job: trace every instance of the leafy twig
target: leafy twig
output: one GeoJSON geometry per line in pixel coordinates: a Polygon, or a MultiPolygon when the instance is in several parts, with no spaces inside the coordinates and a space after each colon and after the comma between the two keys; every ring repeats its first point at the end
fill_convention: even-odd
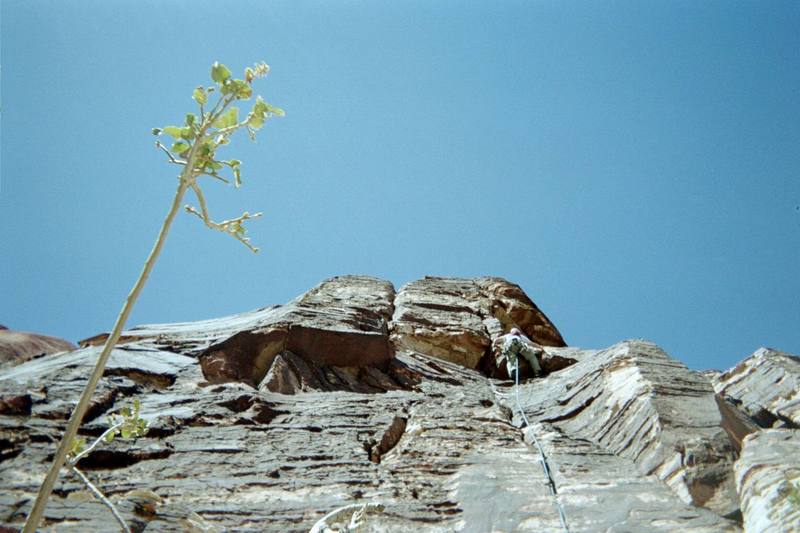
{"type": "Polygon", "coordinates": [[[172,153],[159,141],[157,140],[155,144],[159,148],[167,154],[170,163],[181,165],[186,165],[186,161],[176,159],[172,153]]]}
{"type": "Polygon", "coordinates": [[[258,252],[259,249],[250,244],[250,239],[244,236],[246,230],[242,224],[244,221],[262,216],[262,213],[256,213],[251,215],[247,212],[243,213],[240,217],[215,223],[210,217],[205,199],[201,189],[197,183],[193,183],[191,187],[197,197],[200,207],[199,213],[193,206],[186,205],[184,210],[199,217],[209,228],[217,230],[230,235],[237,239],[254,252],[258,252]]]}
{"type": "Polygon", "coordinates": [[[84,457],[93,452],[101,442],[111,443],[116,436],[121,434],[123,438],[135,438],[145,435],[147,430],[147,422],[139,416],[140,405],[138,399],[133,402],[133,409],[127,407],[121,408],[119,417],[112,416],[112,420],[119,418],[116,422],[92,442],[89,446],[84,448],[86,439],[80,438],[74,439],[69,454],[68,466],[71,471],[80,478],[94,496],[109,508],[126,533],[130,533],[130,530],[119,512],[113,504],[89,479],[77,466],[78,462],[84,457]]]}
{"type": "Polygon", "coordinates": [[[124,423],[124,421],[119,421],[104,432],[90,445],[72,457],[69,461],[70,466],[74,466],[85,456],[92,452],[102,441],[107,439],[108,436],[114,434],[124,423]]]}

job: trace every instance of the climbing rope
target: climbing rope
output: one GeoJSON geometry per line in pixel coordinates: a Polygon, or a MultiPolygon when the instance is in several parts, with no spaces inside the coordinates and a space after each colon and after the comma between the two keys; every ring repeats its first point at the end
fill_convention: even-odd
{"type": "Polygon", "coordinates": [[[525,413],[519,398],[519,357],[517,357],[515,363],[515,382],[514,391],[517,408],[525,424],[525,427],[531,427],[530,433],[537,448],[540,456],[539,460],[548,481],[548,486],[551,494],[563,528],[566,533],[570,533],[567,523],[565,514],[557,495],[555,483],[548,465],[544,451],[535,435],[535,431],[531,425],[525,413]]]}

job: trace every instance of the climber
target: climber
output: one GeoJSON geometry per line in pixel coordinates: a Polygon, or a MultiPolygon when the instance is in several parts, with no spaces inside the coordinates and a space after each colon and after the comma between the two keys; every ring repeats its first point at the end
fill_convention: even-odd
{"type": "Polygon", "coordinates": [[[514,327],[508,334],[502,336],[502,353],[506,360],[506,365],[509,377],[513,379],[515,370],[517,369],[517,359],[520,355],[526,359],[530,364],[534,372],[534,376],[539,376],[541,369],[537,356],[543,350],[525,336],[518,328],[514,327]]]}

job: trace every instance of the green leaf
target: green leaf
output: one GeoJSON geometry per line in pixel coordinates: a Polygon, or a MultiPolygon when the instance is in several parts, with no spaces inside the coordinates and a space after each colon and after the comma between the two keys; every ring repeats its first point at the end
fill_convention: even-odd
{"type": "Polygon", "coordinates": [[[162,129],[160,128],[153,128],[152,130],[152,134],[156,136],[160,135],[162,133],[162,129]]]}
{"type": "Polygon", "coordinates": [[[212,80],[218,83],[221,83],[230,78],[231,74],[230,70],[224,65],[218,62],[214,62],[211,69],[211,76],[212,80]]]}
{"type": "Polygon", "coordinates": [[[75,437],[72,443],[71,448],[69,452],[70,455],[75,456],[85,449],[86,445],[86,439],[82,437],[75,437]]]}
{"type": "Polygon", "coordinates": [[[121,435],[123,439],[129,439],[131,436],[131,430],[127,427],[123,426],[121,431],[121,435]]]}
{"type": "Polygon", "coordinates": [[[200,156],[205,157],[210,157],[214,155],[215,147],[214,142],[209,139],[205,139],[200,146],[198,152],[200,156]]]}
{"type": "Polygon", "coordinates": [[[186,140],[192,140],[195,136],[195,134],[193,128],[187,126],[187,127],[182,128],[181,131],[180,137],[186,140]]]}
{"type": "Polygon", "coordinates": [[[239,160],[233,159],[225,162],[229,165],[229,166],[233,168],[237,167],[241,165],[241,161],[239,160]]]}
{"type": "Polygon", "coordinates": [[[270,105],[271,104],[266,104],[267,106],[267,112],[279,117],[283,117],[286,115],[285,114],[284,110],[278,107],[270,105]]]}
{"type": "Polygon", "coordinates": [[[232,106],[228,111],[216,119],[212,125],[216,128],[221,129],[233,126],[238,123],[238,108],[232,106]]]}
{"type": "Polygon", "coordinates": [[[268,116],[285,116],[285,113],[282,109],[267,103],[259,96],[258,96],[254,105],[252,111],[248,117],[248,124],[252,129],[257,130],[261,128],[268,116]]]}
{"type": "Polygon", "coordinates": [[[171,136],[175,139],[179,139],[181,136],[182,128],[175,126],[165,126],[167,127],[163,128],[163,133],[167,133],[166,134],[171,136]]]}
{"type": "Polygon", "coordinates": [[[195,88],[192,94],[192,97],[198,104],[203,105],[207,102],[207,97],[205,92],[202,86],[195,88]]]}
{"type": "Polygon", "coordinates": [[[256,99],[253,109],[254,113],[262,114],[267,112],[268,108],[268,103],[267,105],[259,94],[256,99]]]}
{"type": "MultiPolygon", "coordinates": [[[[172,147],[172,151],[180,155],[187,151],[191,147],[187,142],[179,141],[174,143],[172,147]]],[[[123,413],[123,416],[130,416],[129,412],[127,415],[123,413]]]]}
{"type": "Polygon", "coordinates": [[[227,95],[234,92],[235,88],[233,84],[229,81],[222,84],[221,88],[221,92],[223,95],[227,95]]]}
{"type": "Polygon", "coordinates": [[[118,431],[111,431],[104,437],[104,441],[107,443],[111,443],[114,439],[118,431]]]}
{"type": "Polygon", "coordinates": [[[192,113],[187,113],[186,116],[185,120],[185,124],[188,126],[192,126],[196,123],[197,117],[192,113]]]}
{"type": "Polygon", "coordinates": [[[253,92],[252,88],[247,84],[242,85],[244,86],[239,87],[236,93],[236,98],[242,100],[246,100],[251,97],[253,92]]]}
{"type": "Polygon", "coordinates": [[[254,112],[249,115],[248,120],[248,125],[252,128],[257,130],[261,128],[264,124],[265,119],[263,113],[256,113],[254,112]]]}
{"type": "Polygon", "coordinates": [[[245,80],[237,79],[229,80],[224,83],[221,89],[222,94],[226,95],[229,94],[233,94],[237,99],[244,100],[249,99],[252,95],[252,88],[245,80]]]}

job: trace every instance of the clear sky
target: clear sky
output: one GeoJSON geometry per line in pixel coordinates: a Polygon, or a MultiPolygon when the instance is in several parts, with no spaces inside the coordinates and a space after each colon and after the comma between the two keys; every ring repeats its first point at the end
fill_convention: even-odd
{"type": "Polygon", "coordinates": [[[498,275],[520,284],[552,320],[572,346],[604,347],[626,338],[647,337],[693,368],[727,368],[762,345],[800,354],[800,3],[771,1],[480,1],[80,1],[2,0],[2,172],[0,188],[0,322],[14,329],[43,332],[75,341],[110,328],[153,242],[174,190],[176,171],[153,146],[150,128],[177,122],[192,109],[191,89],[208,81],[209,64],[218,59],[236,71],[264,59],[273,70],[255,89],[288,114],[266,125],[255,144],[242,135],[225,152],[243,161],[244,188],[236,191],[214,182],[206,185],[213,216],[224,218],[261,210],[266,217],[249,225],[260,255],[182,213],[128,325],[203,319],[287,301],[325,278],[348,273],[380,276],[400,285],[425,275],[465,276],[498,275]]]}

